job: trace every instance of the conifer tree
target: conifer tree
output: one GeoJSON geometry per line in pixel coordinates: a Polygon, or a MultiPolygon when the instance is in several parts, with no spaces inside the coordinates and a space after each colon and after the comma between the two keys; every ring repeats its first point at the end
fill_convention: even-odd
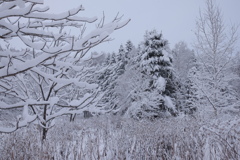
{"type": "Polygon", "coordinates": [[[127,63],[130,61],[131,55],[130,57],[131,52],[134,48],[134,45],[133,44],[129,39],[126,43],[125,47],[126,49],[125,56],[127,63]]]}
{"type": "Polygon", "coordinates": [[[124,45],[120,45],[119,52],[117,56],[117,60],[120,61],[122,60],[125,61],[125,54],[126,52],[123,46],[124,45]]]}
{"type": "Polygon", "coordinates": [[[196,77],[198,76],[198,71],[197,67],[194,66],[188,71],[187,76],[187,80],[185,81],[184,88],[184,93],[183,91],[184,96],[182,106],[182,111],[184,111],[184,113],[191,114],[195,112],[193,111],[196,111],[198,106],[199,106],[199,95],[198,91],[199,91],[194,81],[196,81],[196,77]]]}
{"type": "Polygon", "coordinates": [[[164,78],[166,81],[166,89],[162,90],[162,93],[167,95],[169,96],[174,93],[174,86],[172,81],[173,77],[172,64],[172,57],[170,53],[167,51],[169,50],[168,45],[168,41],[162,38],[162,34],[160,34],[156,32],[158,31],[154,30],[153,31],[147,32],[145,36],[145,40],[143,45],[142,58],[142,62],[143,72],[147,75],[151,76],[152,77],[152,81],[150,85],[150,88],[156,88],[159,78],[160,77],[164,78]]]}
{"type": "Polygon", "coordinates": [[[133,44],[129,39],[126,43],[126,51],[129,52],[133,49],[134,45],[133,44]]]}
{"type": "MultiPolygon", "coordinates": [[[[125,60],[124,55],[124,49],[122,45],[121,44],[118,54],[113,53],[109,56],[110,58],[110,62],[108,66],[104,69],[99,78],[99,83],[101,86],[104,93],[104,95],[102,99],[99,103],[98,106],[100,106],[106,109],[116,109],[118,106],[118,93],[115,92],[115,90],[117,82],[118,77],[124,73],[125,69],[126,62],[123,60],[125,60]]],[[[107,61],[109,58],[106,59],[106,60],[107,61]]]]}
{"type": "MultiPolygon", "coordinates": [[[[173,101],[172,101],[175,90],[173,82],[173,78],[172,59],[171,53],[169,51],[168,44],[167,40],[163,39],[162,34],[157,33],[157,30],[152,30],[154,31],[146,32],[144,39],[142,50],[141,64],[143,71],[143,73],[151,78],[149,86],[149,92],[154,93],[155,91],[158,95],[156,101],[158,101],[158,106],[150,106],[152,107],[147,110],[152,110],[156,112],[168,112],[172,114],[175,114],[175,106],[173,105],[173,101]]],[[[163,114],[158,114],[158,116],[163,114]]]]}
{"type": "Polygon", "coordinates": [[[193,51],[189,49],[186,43],[182,41],[181,41],[177,43],[172,51],[173,55],[173,65],[175,76],[174,81],[176,88],[175,99],[176,97],[176,106],[177,110],[186,114],[193,113],[196,109],[194,105],[193,107],[193,104],[195,100],[191,98],[194,94],[193,88],[193,82],[191,78],[195,72],[191,71],[190,75],[188,75],[190,70],[195,66],[196,66],[196,58],[193,51]]]}
{"type": "Polygon", "coordinates": [[[111,54],[111,58],[110,62],[111,64],[116,63],[116,56],[114,52],[111,54]]]}

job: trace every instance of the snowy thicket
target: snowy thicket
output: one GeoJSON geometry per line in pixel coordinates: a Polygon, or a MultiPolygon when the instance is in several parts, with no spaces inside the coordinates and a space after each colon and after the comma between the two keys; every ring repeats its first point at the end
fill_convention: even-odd
{"type": "Polygon", "coordinates": [[[177,113],[174,100],[174,94],[172,63],[171,53],[167,45],[166,40],[162,40],[156,31],[153,31],[151,36],[146,35],[145,40],[137,50],[131,41],[127,41],[126,46],[121,45],[118,53],[107,54],[105,62],[101,67],[103,68],[98,71],[99,75],[96,81],[101,87],[101,91],[103,92],[103,98],[99,101],[98,106],[104,108],[112,113],[122,115],[136,119],[151,119],[167,117],[177,113]],[[156,45],[151,44],[152,48],[146,45],[147,41],[152,41],[148,43],[156,43],[156,45]],[[152,71],[146,72],[148,66],[151,66],[152,71]],[[155,42],[154,35],[158,38],[155,42]]]}
{"type": "Polygon", "coordinates": [[[114,117],[98,117],[86,120],[79,119],[73,123],[66,123],[66,120],[59,120],[54,128],[50,130],[47,140],[43,144],[38,134],[38,129],[31,125],[31,130],[25,129],[19,130],[11,134],[5,135],[0,135],[0,154],[2,159],[8,159],[10,156],[12,160],[25,159],[96,159],[139,159],[214,159],[218,160],[223,159],[239,159],[240,151],[239,130],[240,124],[239,117],[215,121],[206,123],[199,119],[191,118],[177,118],[163,119],[153,122],[143,121],[139,122],[123,118],[117,119],[115,115],[114,117]]]}

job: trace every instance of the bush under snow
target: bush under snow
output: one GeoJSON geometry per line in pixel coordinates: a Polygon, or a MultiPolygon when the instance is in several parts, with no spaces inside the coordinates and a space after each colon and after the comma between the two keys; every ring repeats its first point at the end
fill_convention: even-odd
{"type": "Polygon", "coordinates": [[[72,123],[66,123],[66,120],[58,120],[58,125],[50,130],[47,140],[42,143],[40,135],[37,126],[32,126],[22,129],[10,134],[0,134],[0,151],[1,159],[37,159],[52,159],[56,160],[71,159],[156,159],[240,159],[240,122],[239,117],[228,120],[215,120],[210,123],[201,121],[197,118],[182,117],[167,119],[163,119],[154,122],[142,121],[141,122],[130,119],[117,118],[116,116],[112,117],[103,116],[89,119],[77,119],[77,121],[72,123]]]}

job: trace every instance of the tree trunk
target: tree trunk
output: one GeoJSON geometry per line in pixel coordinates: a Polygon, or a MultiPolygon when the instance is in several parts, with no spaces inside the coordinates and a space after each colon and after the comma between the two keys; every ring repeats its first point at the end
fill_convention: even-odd
{"type": "Polygon", "coordinates": [[[70,122],[73,122],[75,120],[76,114],[71,114],[70,117],[70,122]]]}
{"type": "Polygon", "coordinates": [[[48,129],[44,128],[43,127],[42,134],[42,141],[46,140],[47,133],[48,129]]]}
{"type": "Polygon", "coordinates": [[[43,125],[42,135],[42,141],[46,140],[47,132],[47,130],[48,132],[46,119],[47,115],[47,105],[44,106],[43,118],[45,122],[41,124],[43,125]]]}

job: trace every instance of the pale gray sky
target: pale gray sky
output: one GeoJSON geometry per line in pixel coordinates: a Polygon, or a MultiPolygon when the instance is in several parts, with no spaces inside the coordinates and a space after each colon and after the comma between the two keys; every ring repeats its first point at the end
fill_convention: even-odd
{"type": "MultiPolygon", "coordinates": [[[[205,0],[133,0],[66,0],[45,0],[45,4],[49,5],[53,11],[57,13],[69,10],[69,9],[74,8],[82,4],[86,10],[80,14],[83,16],[91,17],[96,16],[100,19],[104,10],[107,23],[115,17],[117,13],[124,14],[123,19],[131,18],[131,22],[123,28],[114,32],[111,37],[115,39],[114,40],[101,45],[91,50],[111,52],[114,51],[118,51],[120,44],[125,44],[127,40],[131,40],[136,46],[143,40],[143,36],[146,30],[156,29],[160,32],[162,31],[163,35],[169,42],[172,49],[176,43],[182,40],[187,42],[190,47],[194,39],[195,22],[199,14],[199,8],[204,9],[205,5],[205,0]]],[[[224,15],[224,19],[227,25],[234,24],[240,24],[240,17],[239,19],[240,11],[240,0],[216,0],[220,7],[224,15]]],[[[237,46],[240,46],[239,40],[237,46]]]]}

